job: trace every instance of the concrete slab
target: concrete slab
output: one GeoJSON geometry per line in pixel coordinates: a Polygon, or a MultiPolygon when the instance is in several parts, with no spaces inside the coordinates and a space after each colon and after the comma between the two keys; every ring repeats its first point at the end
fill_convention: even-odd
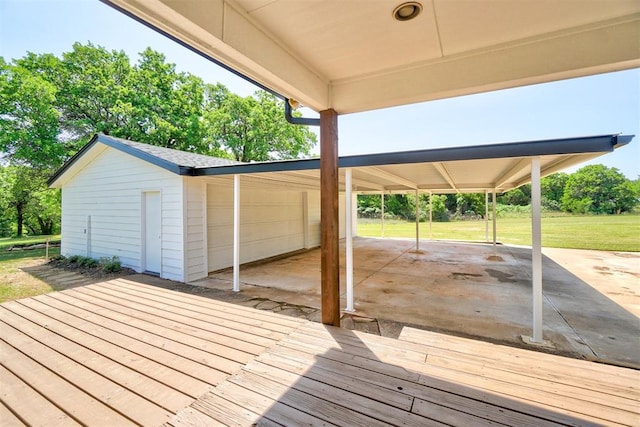
{"type": "MultiPolygon", "coordinates": [[[[354,291],[356,312],[342,317],[345,327],[375,330],[386,336],[397,335],[404,325],[526,347],[521,337],[531,335],[532,314],[531,267],[531,248],[513,246],[434,241],[421,241],[422,253],[413,253],[415,241],[407,239],[355,238],[354,243],[354,291]],[[377,319],[376,325],[365,319],[377,319]]],[[[545,248],[543,260],[543,300],[544,338],[552,342],[557,353],[630,366],[640,366],[640,254],[581,251],[545,248]]],[[[261,298],[293,305],[320,308],[320,250],[316,249],[264,264],[243,266],[240,273],[242,295],[248,298],[261,298]]],[[[228,270],[192,284],[215,289],[230,290],[232,273],[228,270]]],[[[344,269],[341,273],[341,306],[346,307],[344,269]]],[[[344,248],[341,249],[341,265],[344,265],[344,248]]],[[[319,311],[312,314],[319,318],[319,311]]]]}

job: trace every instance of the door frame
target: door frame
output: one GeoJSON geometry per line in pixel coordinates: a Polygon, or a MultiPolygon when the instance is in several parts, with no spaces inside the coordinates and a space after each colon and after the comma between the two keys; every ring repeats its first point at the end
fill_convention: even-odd
{"type": "Polygon", "coordinates": [[[161,207],[159,224],[161,236],[161,243],[162,241],[162,221],[163,217],[162,212],[162,191],[159,189],[145,189],[141,191],[141,223],[140,234],[141,238],[140,242],[141,250],[140,271],[146,273],[157,274],[162,278],[162,245],[160,245],[159,252],[160,259],[159,260],[159,272],[153,272],[147,270],[147,260],[146,256],[147,254],[146,233],[147,211],[147,202],[146,198],[148,193],[157,193],[159,197],[160,207],[161,207]]]}

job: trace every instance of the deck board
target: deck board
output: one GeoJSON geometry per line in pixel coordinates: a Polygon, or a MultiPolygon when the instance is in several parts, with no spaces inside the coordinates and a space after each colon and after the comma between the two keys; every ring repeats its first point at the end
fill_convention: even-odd
{"type": "Polygon", "coordinates": [[[3,402],[0,417],[0,425],[4,426],[13,425],[24,425],[21,420],[14,415],[7,407],[11,407],[15,413],[20,414],[24,421],[30,425],[40,425],[61,426],[80,425],[35,390],[25,383],[11,372],[2,366],[0,366],[0,383],[2,386],[0,393],[0,401],[3,402]]]}
{"type": "Polygon", "coordinates": [[[0,304],[0,425],[162,425],[168,427],[231,425],[334,425],[351,426],[508,425],[512,426],[595,425],[640,426],[640,377],[636,371],[406,328],[397,340],[332,327],[124,279],[120,279],[0,304]]]}

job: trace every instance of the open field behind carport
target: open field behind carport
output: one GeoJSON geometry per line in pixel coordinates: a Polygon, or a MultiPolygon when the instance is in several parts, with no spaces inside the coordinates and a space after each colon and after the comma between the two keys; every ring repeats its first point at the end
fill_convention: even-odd
{"type": "MultiPolygon", "coordinates": [[[[640,252],[640,215],[572,216],[551,216],[542,218],[542,246],[556,248],[586,249],[610,251],[640,252]]],[[[485,237],[485,221],[472,221],[432,222],[432,237],[435,239],[484,241],[485,237]]],[[[531,245],[531,218],[497,218],[497,241],[507,244],[531,245]]],[[[415,223],[401,220],[385,220],[384,237],[399,237],[408,238],[415,237],[415,223]]],[[[358,235],[365,237],[381,237],[381,220],[361,219],[358,222],[358,235]]],[[[420,238],[429,239],[429,223],[420,223],[420,238]]],[[[489,240],[492,239],[491,222],[489,228],[489,240]]]]}

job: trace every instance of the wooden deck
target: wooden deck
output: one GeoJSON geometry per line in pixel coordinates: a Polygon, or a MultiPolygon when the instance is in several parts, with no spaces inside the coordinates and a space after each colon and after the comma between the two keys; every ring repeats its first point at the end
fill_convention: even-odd
{"type": "Polygon", "coordinates": [[[160,426],[270,425],[417,426],[442,425],[535,425],[640,425],[640,372],[406,328],[398,340],[345,330],[121,279],[1,304],[0,313],[0,425],[140,425],[160,426]]]}

